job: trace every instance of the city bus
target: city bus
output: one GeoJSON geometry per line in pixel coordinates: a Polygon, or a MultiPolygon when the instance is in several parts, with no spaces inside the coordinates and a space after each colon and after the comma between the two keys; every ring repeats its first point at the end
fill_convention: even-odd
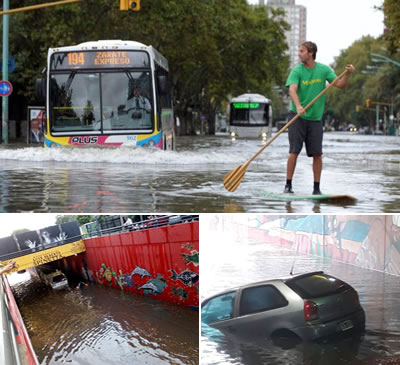
{"type": "Polygon", "coordinates": [[[88,42],[73,46],[49,49],[47,58],[46,77],[36,80],[37,97],[46,103],[46,123],[44,133],[44,143],[46,147],[63,146],[151,146],[166,150],[174,150],[175,144],[174,117],[173,113],[171,91],[168,74],[168,60],[154,48],[135,41],[108,40],[88,42]]]}
{"type": "Polygon", "coordinates": [[[251,94],[247,93],[231,99],[230,110],[229,126],[232,139],[241,138],[259,138],[264,140],[271,135],[272,129],[272,109],[271,100],[260,94],[251,94]]]}

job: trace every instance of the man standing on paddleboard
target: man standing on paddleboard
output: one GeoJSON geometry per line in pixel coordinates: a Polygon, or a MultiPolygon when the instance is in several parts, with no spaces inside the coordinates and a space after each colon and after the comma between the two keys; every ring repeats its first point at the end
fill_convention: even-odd
{"type": "MultiPolygon", "coordinates": [[[[304,107],[326,87],[326,81],[331,82],[337,77],[333,70],[330,67],[315,61],[317,51],[317,47],[315,43],[307,41],[301,44],[299,51],[299,56],[301,63],[292,69],[285,85],[289,87],[289,94],[292,100],[290,111],[287,119],[290,120],[298,114],[301,115],[289,128],[288,132],[289,138],[289,155],[287,163],[287,181],[284,189],[284,193],[293,193],[292,186],[292,180],[294,173],[298,156],[305,142],[307,157],[313,157],[313,170],[314,182],[313,195],[321,195],[320,182],[322,167],[322,147],[323,131],[322,118],[324,110],[326,95],[321,97],[305,111],[304,107]]],[[[346,87],[350,74],[356,69],[350,64],[346,66],[347,73],[341,79],[337,80],[334,86],[342,89],[346,87]]]]}

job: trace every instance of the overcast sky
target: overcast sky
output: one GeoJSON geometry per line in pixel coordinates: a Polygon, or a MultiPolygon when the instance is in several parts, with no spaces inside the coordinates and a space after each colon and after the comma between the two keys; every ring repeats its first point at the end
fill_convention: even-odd
{"type": "Polygon", "coordinates": [[[14,230],[25,228],[31,230],[35,230],[47,227],[55,224],[57,214],[43,213],[0,213],[0,238],[6,237],[11,235],[14,230]]]}
{"type": "MultiPolygon", "coordinates": [[[[374,10],[374,5],[378,6],[382,5],[383,0],[296,0],[296,5],[304,5],[307,9],[307,39],[316,43],[318,47],[317,61],[323,63],[331,65],[334,61],[334,57],[338,56],[341,50],[348,48],[355,41],[366,35],[370,35],[376,37],[382,34],[384,29],[383,20],[383,12],[374,10]]],[[[259,0],[247,0],[251,4],[259,4],[259,0]]]]}

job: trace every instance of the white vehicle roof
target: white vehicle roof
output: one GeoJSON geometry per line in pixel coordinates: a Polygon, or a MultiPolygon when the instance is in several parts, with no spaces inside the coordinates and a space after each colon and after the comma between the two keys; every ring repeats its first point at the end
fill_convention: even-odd
{"type": "Polygon", "coordinates": [[[243,94],[234,98],[232,98],[231,102],[252,102],[267,103],[271,103],[271,100],[260,94],[244,93],[246,94],[243,94]]]}
{"type": "Polygon", "coordinates": [[[119,50],[144,50],[149,52],[151,56],[155,59],[157,63],[164,67],[167,71],[169,68],[167,59],[157,51],[154,47],[146,45],[142,43],[134,41],[120,40],[99,40],[97,41],[90,41],[78,44],[78,45],[54,48],[50,48],[48,54],[48,58],[52,54],[56,52],[81,51],[96,50],[102,51],[110,50],[114,51],[119,50]]]}

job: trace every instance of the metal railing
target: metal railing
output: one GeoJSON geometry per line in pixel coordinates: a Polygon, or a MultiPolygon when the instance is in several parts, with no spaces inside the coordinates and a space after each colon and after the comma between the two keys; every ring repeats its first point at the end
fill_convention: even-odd
{"type": "Polygon", "coordinates": [[[53,243],[46,244],[48,243],[43,243],[39,245],[34,248],[21,249],[15,252],[11,252],[3,255],[0,255],[0,261],[4,261],[13,259],[30,254],[52,248],[64,245],[81,240],[83,238],[82,234],[77,235],[79,236],[69,237],[65,240],[61,240],[53,243]]]}
{"type": "MultiPolygon", "coordinates": [[[[166,226],[177,224],[199,221],[199,215],[164,215],[162,216],[157,216],[154,218],[131,223],[104,229],[99,228],[98,226],[96,230],[85,233],[83,233],[83,237],[86,238],[104,236],[114,234],[119,234],[125,232],[129,232],[161,227],[166,226]]],[[[94,221],[93,224],[97,224],[94,221]]]]}
{"type": "Polygon", "coordinates": [[[11,302],[16,308],[16,304],[14,298],[9,298],[5,289],[5,280],[0,274],[0,365],[39,365],[24,324],[22,317],[17,309],[13,311],[14,315],[14,320],[10,310],[11,302]],[[20,350],[27,349],[26,356],[21,356],[19,349],[19,346],[24,346],[20,350]],[[17,344],[17,328],[24,333],[18,333],[19,337],[22,342],[21,344],[17,344]],[[17,326],[14,322],[15,320],[19,322],[17,326]]]}
{"type": "Polygon", "coordinates": [[[125,232],[129,232],[166,226],[191,222],[199,221],[199,215],[161,215],[154,218],[135,222],[129,225],[125,224],[104,229],[100,229],[100,223],[94,222],[85,225],[85,226],[93,224],[96,228],[86,232],[84,231],[79,235],[72,237],[67,237],[56,242],[48,244],[43,242],[34,248],[21,249],[15,252],[11,252],[6,254],[0,255],[0,261],[4,261],[13,259],[33,253],[63,245],[86,238],[104,236],[114,234],[119,234],[125,232]]]}

